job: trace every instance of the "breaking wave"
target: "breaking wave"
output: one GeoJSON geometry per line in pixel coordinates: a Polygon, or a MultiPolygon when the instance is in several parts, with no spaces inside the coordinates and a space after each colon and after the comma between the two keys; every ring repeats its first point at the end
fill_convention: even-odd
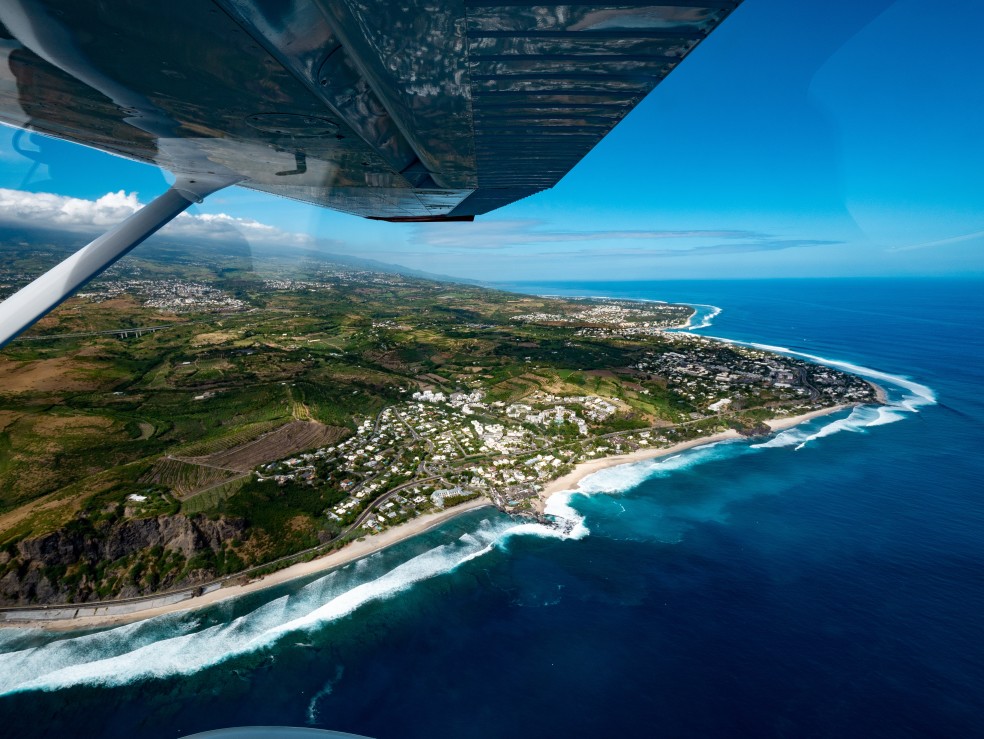
{"type": "MultiPolygon", "coordinates": [[[[713,337],[706,337],[724,342],[806,359],[816,363],[846,371],[878,383],[885,393],[885,405],[856,406],[844,414],[833,414],[820,420],[808,421],[781,432],[764,442],[750,445],[742,441],[718,442],[692,448],[677,455],[621,465],[601,470],[582,479],[576,490],[565,493],[564,505],[568,508],[571,497],[577,494],[618,493],[627,492],[647,480],[664,476],[722,457],[788,447],[800,450],[812,442],[843,432],[863,433],[868,429],[897,422],[927,406],[937,404],[936,395],[932,389],[909,378],[884,372],[860,365],[801,352],[785,347],[713,337]]],[[[702,325],[685,329],[705,327],[721,311],[713,306],[699,306],[713,310],[702,316],[702,325]]]]}
{"type": "Polygon", "coordinates": [[[878,383],[885,393],[885,404],[880,406],[862,406],[854,408],[849,416],[832,421],[817,431],[808,434],[798,427],[784,431],[764,444],[755,445],[756,448],[770,448],[790,446],[800,449],[810,442],[842,431],[851,432],[862,432],[866,429],[898,422],[923,408],[937,404],[936,395],[932,389],[909,378],[884,372],[845,361],[831,359],[783,347],[751,342],[744,342],[714,337],[718,340],[805,359],[819,364],[849,372],[878,383]]]}
{"type": "Polygon", "coordinates": [[[937,404],[935,392],[929,387],[902,376],[891,374],[845,361],[831,359],[782,347],[752,342],[744,342],[716,337],[708,337],[728,343],[743,345],[763,350],[807,359],[816,363],[838,369],[889,385],[889,407],[897,403],[902,411],[917,412],[920,407],[937,404]],[[902,395],[893,399],[892,390],[901,391],[902,395]]]}
{"type": "Polygon", "coordinates": [[[692,316],[687,325],[679,329],[674,329],[674,331],[690,331],[707,328],[711,326],[714,319],[723,311],[719,307],[708,304],[704,304],[686,303],[695,309],[696,313],[692,316]]]}
{"type": "MultiPolygon", "coordinates": [[[[52,690],[79,684],[118,686],[141,680],[194,673],[237,656],[263,650],[288,635],[312,629],[345,617],[366,603],[391,598],[422,581],[447,573],[503,544],[509,536],[524,534],[576,539],[588,534],[581,517],[560,498],[550,501],[549,513],[559,524],[555,527],[538,523],[515,523],[512,519],[482,520],[475,530],[449,543],[437,546],[377,575],[370,572],[380,564],[373,561],[377,554],[338,569],[292,593],[272,600],[231,621],[203,627],[200,621],[185,615],[168,615],[99,632],[54,640],[31,647],[28,633],[43,641],[45,634],[19,631],[0,636],[0,695],[31,690],[52,690]]],[[[316,699],[309,710],[316,715],[316,699]]]]}
{"type": "Polygon", "coordinates": [[[606,468],[584,478],[580,481],[577,492],[586,494],[623,492],[636,487],[643,482],[650,479],[669,476],[675,472],[691,468],[729,454],[734,447],[742,446],[741,441],[719,441],[695,447],[671,456],[651,459],[606,468]]]}
{"type": "MultiPolygon", "coordinates": [[[[903,376],[895,375],[845,361],[831,359],[779,346],[729,339],[722,337],[706,336],[715,340],[809,360],[816,363],[849,372],[881,384],[886,393],[886,404],[882,406],[865,406],[854,408],[849,416],[832,421],[817,431],[807,432],[798,427],[784,431],[769,441],[751,446],[755,449],[777,448],[791,446],[800,449],[810,442],[844,431],[857,433],[866,429],[902,421],[909,413],[918,413],[920,408],[937,404],[936,395],[932,389],[903,376]]],[[[722,312],[720,308],[707,304],[689,304],[697,310],[691,325],[679,330],[685,332],[710,327],[714,320],[722,312]]]]}
{"type": "MultiPolygon", "coordinates": [[[[889,396],[884,406],[861,406],[840,414],[785,430],[765,442],[751,445],[741,440],[711,443],[674,455],[604,469],[581,480],[577,489],[552,495],[544,510],[551,523],[521,522],[503,518],[483,519],[474,530],[383,571],[387,560],[378,553],[328,573],[293,593],[271,600],[234,619],[214,624],[186,614],[173,614],[89,634],[53,637],[36,631],[0,633],[0,695],[30,690],[51,690],[78,684],[117,686],[141,680],[193,673],[235,657],[268,648],[289,634],[314,629],[346,616],[367,603],[391,598],[420,582],[447,573],[498,548],[505,548],[511,536],[530,536],[577,540],[590,534],[583,515],[571,504],[575,496],[629,491],[648,479],[666,476],[720,458],[786,447],[801,449],[812,442],[842,432],[857,432],[898,421],[937,401],[933,390],[908,378],[841,361],[828,359],[782,347],[720,339],[724,341],[803,358],[848,371],[882,384],[889,396]]],[[[308,719],[317,719],[317,706],[341,676],[341,672],[309,703],[308,719]]],[[[702,306],[708,309],[691,329],[705,327],[721,311],[713,306],[702,306]]]]}
{"type": "MultiPolygon", "coordinates": [[[[810,442],[844,431],[857,433],[862,431],[866,428],[890,422],[886,420],[881,408],[865,406],[861,406],[853,409],[847,417],[838,419],[824,425],[817,431],[807,431],[797,427],[783,431],[768,441],[752,445],[752,449],[762,449],[779,448],[791,446],[798,450],[806,446],[810,442]]],[[[896,420],[902,420],[900,415],[896,420]]]]}

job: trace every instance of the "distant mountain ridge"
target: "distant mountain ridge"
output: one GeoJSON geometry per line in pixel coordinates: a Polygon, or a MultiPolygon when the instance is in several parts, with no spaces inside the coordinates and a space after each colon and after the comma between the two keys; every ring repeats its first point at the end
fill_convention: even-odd
{"type": "MultiPolygon", "coordinates": [[[[198,260],[210,253],[217,258],[213,266],[217,272],[223,269],[222,260],[230,258],[301,264],[311,262],[321,265],[330,264],[353,269],[372,271],[444,282],[478,285],[486,284],[481,281],[435,273],[364,257],[326,252],[315,246],[308,247],[258,244],[251,244],[230,229],[229,239],[193,239],[177,238],[164,234],[155,235],[132,251],[132,257],[165,263],[192,258],[198,260]]],[[[67,230],[0,226],[0,251],[13,247],[22,251],[36,244],[39,252],[56,252],[47,268],[92,240],[93,234],[67,230]]],[[[256,266],[251,264],[246,270],[255,270],[256,266]]]]}

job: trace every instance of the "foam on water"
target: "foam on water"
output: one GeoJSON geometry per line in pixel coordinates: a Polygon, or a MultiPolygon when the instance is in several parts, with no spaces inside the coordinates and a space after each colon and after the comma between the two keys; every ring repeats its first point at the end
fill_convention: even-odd
{"type": "MultiPolygon", "coordinates": [[[[845,361],[832,359],[779,346],[753,342],[747,342],[720,337],[708,336],[706,337],[727,343],[745,346],[810,360],[819,364],[843,370],[888,385],[889,401],[888,407],[881,408],[880,418],[872,420],[867,426],[876,426],[901,420],[905,417],[899,411],[918,412],[919,408],[936,404],[937,400],[933,389],[903,376],[895,375],[845,361]]],[[[699,325],[688,326],[685,331],[709,327],[721,312],[720,308],[706,304],[688,304],[699,309],[709,309],[705,314],[698,311],[699,325]]]]}
{"type": "Polygon", "coordinates": [[[677,331],[691,331],[710,327],[714,319],[723,311],[719,307],[708,304],[702,304],[688,303],[687,305],[696,309],[696,313],[688,321],[687,325],[680,329],[674,329],[677,331]]]}
{"type": "MultiPolygon", "coordinates": [[[[288,634],[310,630],[344,617],[369,602],[390,598],[420,582],[443,574],[503,546],[514,535],[578,540],[590,534],[584,518],[572,505],[573,496],[629,491],[645,481],[723,457],[785,447],[801,449],[809,443],[840,432],[857,432],[898,421],[937,401],[931,389],[912,380],[846,362],[829,359],[781,347],[719,339],[797,357],[845,370],[882,383],[888,392],[888,405],[855,407],[847,416],[827,420],[816,430],[816,421],[786,430],[764,443],[722,442],[703,445],[669,457],[647,460],[604,469],[582,479],[577,489],[550,496],[544,511],[554,524],[483,519],[476,529],[452,542],[432,548],[384,572],[377,572],[387,561],[379,552],[319,578],[292,594],[276,598],[231,621],[208,626],[190,615],[170,615],[90,634],[55,638],[35,632],[0,632],[0,695],[27,690],[49,690],[80,684],[115,686],[150,678],[193,673],[237,656],[266,649],[288,634]]],[[[713,306],[700,306],[708,309],[689,330],[706,327],[721,310],[713,306]]],[[[309,717],[317,715],[317,701],[331,690],[330,683],[309,705],[309,717]]]]}
{"type": "Polygon", "coordinates": [[[266,648],[284,635],[343,617],[367,602],[391,597],[419,581],[451,570],[487,551],[512,525],[509,521],[494,523],[485,521],[475,531],[456,540],[427,551],[369,580],[365,560],[328,574],[291,595],[285,595],[227,623],[201,628],[197,622],[176,616],[166,616],[87,635],[57,640],[40,646],[15,650],[0,656],[0,694],[33,689],[49,690],[76,684],[121,685],[142,679],[192,673],[238,655],[266,648]]]}
{"type": "Polygon", "coordinates": [[[606,468],[585,477],[579,483],[577,492],[583,494],[608,493],[617,493],[632,489],[648,479],[668,476],[675,472],[730,455],[735,448],[743,446],[740,442],[725,441],[701,445],[671,456],[644,460],[606,468]]]}
{"type": "Polygon", "coordinates": [[[560,528],[552,528],[534,524],[541,527],[532,531],[526,530],[514,533],[527,533],[578,540],[585,537],[590,533],[584,522],[584,517],[571,506],[571,493],[560,493],[550,497],[547,501],[543,512],[560,524],[560,528]]]}
{"type": "Polygon", "coordinates": [[[932,389],[909,378],[884,372],[849,362],[831,359],[783,347],[752,342],[744,342],[715,337],[710,337],[728,343],[746,346],[805,359],[827,366],[846,371],[880,383],[886,393],[886,404],[882,406],[863,406],[855,408],[848,417],[834,420],[815,432],[807,434],[797,428],[784,431],[770,441],[754,446],[758,448],[770,448],[790,446],[800,449],[810,442],[842,431],[851,432],[862,432],[866,429],[902,421],[907,414],[918,413],[921,408],[937,404],[936,396],[932,389]]]}
{"type": "Polygon", "coordinates": [[[335,676],[324,684],[320,690],[315,694],[309,702],[307,710],[307,724],[313,726],[318,722],[319,714],[318,703],[324,698],[332,694],[335,686],[341,679],[344,673],[344,669],[342,665],[338,665],[336,669],[335,676]]]}
{"type": "MultiPolygon", "coordinates": [[[[840,369],[880,383],[887,394],[886,404],[881,406],[857,406],[845,417],[836,417],[815,430],[813,420],[785,430],[765,442],[749,445],[739,442],[720,442],[697,447],[677,455],[607,468],[582,479],[576,491],[571,491],[563,501],[568,510],[571,496],[575,494],[620,493],[633,489],[646,480],[670,474],[719,457],[761,450],[790,447],[800,450],[811,442],[842,432],[863,433],[866,429],[902,421],[908,414],[918,413],[920,408],[937,403],[933,389],[905,377],[891,374],[860,365],[801,352],[785,347],[714,337],[706,337],[719,341],[807,359],[816,363],[840,369]]],[[[708,327],[721,310],[712,305],[690,304],[697,308],[710,309],[702,314],[698,312],[700,323],[680,330],[685,331],[708,327]]]]}
{"type": "Polygon", "coordinates": [[[805,430],[809,426],[796,427],[783,431],[768,441],[752,445],[752,449],[762,449],[779,448],[792,446],[796,449],[802,449],[808,442],[823,438],[842,431],[857,433],[870,426],[885,422],[879,420],[881,416],[878,408],[862,406],[853,409],[846,418],[840,418],[825,424],[818,430],[812,432],[805,430]]]}
{"type": "Polygon", "coordinates": [[[27,690],[51,690],[78,684],[117,686],[144,679],[190,674],[242,654],[259,651],[272,645],[286,635],[316,628],[347,615],[371,601],[390,598],[424,580],[447,573],[503,544],[511,536],[523,534],[561,538],[579,538],[588,534],[580,515],[562,501],[563,496],[556,496],[547,512],[558,520],[557,528],[542,524],[484,520],[474,531],[464,534],[455,541],[432,548],[380,574],[370,575],[374,554],[309,583],[294,594],[279,597],[227,623],[201,628],[197,620],[175,615],[165,616],[82,636],[65,638],[37,646],[20,648],[22,643],[11,640],[11,650],[0,655],[0,695],[27,690]]]}
{"type": "Polygon", "coordinates": [[[707,337],[728,343],[747,346],[790,356],[804,358],[823,365],[843,370],[887,385],[889,406],[917,413],[919,408],[936,404],[937,400],[934,391],[929,387],[916,382],[907,377],[891,374],[845,361],[831,359],[782,347],[752,342],[744,342],[716,337],[707,337]]]}

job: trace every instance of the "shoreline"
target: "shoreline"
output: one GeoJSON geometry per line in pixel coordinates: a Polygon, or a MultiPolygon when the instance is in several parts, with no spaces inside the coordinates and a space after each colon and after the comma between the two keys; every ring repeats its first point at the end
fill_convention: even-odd
{"type": "MultiPolygon", "coordinates": [[[[298,563],[243,584],[221,586],[200,595],[183,597],[175,602],[113,613],[110,609],[125,609],[131,604],[125,603],[88,606],[84,603],[71,606],[24,606],[20,612],[42,615],[38,618],[7,619],[0,617],[0,628],[36,628],[47,631],[77,631],[122,625],[171,613],[195,610],[312,575],[324,573],[400,543],[468,512],[493,505],[487,498],[479,498],[449,509],[424,515],[376,535],[352,542],[340,549],[306,562],[298,563]],[[72,611],[92,610],[96,613],[63,618],[44,618],[44,612],[72,611]]],[[[690,449],[719,442],[747,439],[733,429],[680,442],[667,447],[641,449],[630,453],[597,458],[579,463],[572,471],[548,483],[535,500],[535,506],[542,515],[547,499],[560,492],[576,492],[578,483],[590,474],[615,466],[674,455],[690,449]]],[[[778,417],[765,421],[773,434],[816,418],[832,414],[854,406],[844,404],[788,417],[778,417]]],[[[156,598],[148,596],[150,602],[175,597],[164,594],[156,598]]]]}
{"type": "MultiPolygon", "coordinates": [[[[492,505],[487,499],[479,498],[439,512],[429,513],[365,539],[353,541],[340,549],[309,561],[295,564],[246,583],[217,588],[198,596],[191,597],[169,604],[144,608],[124,613],[107,613],[60,619],[38,619],[0,620],[0,628],[35,628],[47,631],[76,631],[122,625],[170,613],[195,610],[312,575],[329,571],[388,548],[431,529],[465,513],[492,505]]],[[[26,612],[45,612],[46,607],[25,605],[22,610],[26,612]]],[[[82,610],[93,607],[81,602],[73,607],[82,610]]],[[[50,606],[51,610],[68,610],[61,606],[50,606]]],[[[113,604],[97,607],[111,609],[113,604]]]]}
{"type": "MultiPolygon", "coordinates": [[[[631,453],[598,458],[579,463],[571,472],[547,484],[541,492],[539,501],[541,512],[544,504],[553,495],[564,492],[577,492],[577,485],[586,477],[604,469],[637,462],[669,456],[697,447],[725,441],[748,439],[732,429],[710,435],[676,443],[668,447],[641,449],[631,453]]],[[[817,418],[832,414],[855,406],[848,404],[834,406],[789,417],[778,417],[764,421],[770,427],[770,433],[781,431],[817,418]]]]}
{"type": "Polygon", "coordinates": [[[578,463],[572,471],[546,485],[539,495],[543,503],[556,493],[576,491],[577,484],[584,478],[601,470],[622,465],[668,456],[699,446],[715,443],[720,441],[735,440],[743,438],[736,430],[729,430],[702,437],[676,443],[668,447],[656,447],[638,450],[630,453],[597,458],[578,463]]]}

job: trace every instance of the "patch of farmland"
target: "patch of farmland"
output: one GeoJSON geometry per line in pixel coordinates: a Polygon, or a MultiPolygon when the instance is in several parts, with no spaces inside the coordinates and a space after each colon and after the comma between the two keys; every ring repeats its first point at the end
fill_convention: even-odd
{"type": "Polygon", "coordinates": [[[344,428],[329,426],[313,421],[294,421],[250,441],[235,447],[203,456],[181,458],[186,462],[246,472],[260,465],[290,456],[302,451],[336,443],[347,432],[344,428]]]}
{"type": "Polygon", "coordinates": [[[186,498],[202,490],[219,484],[241,474],[235,471],[185,461],[169,457],[164,457],[157,461],[148,473],[142,478],[142,482],[159,484],[168,488],[179,498],[186,498]]]}
{"type": "Polygon", "coordinates": [[[242,425],[233,432],[209,439],[195,442],[171,450],[173,456],[181,458],[198,457],[203,457],[235,448],[252,441],[261,435],[276,429],[284,424],[284,419],[274,419],[242,425]]]}

